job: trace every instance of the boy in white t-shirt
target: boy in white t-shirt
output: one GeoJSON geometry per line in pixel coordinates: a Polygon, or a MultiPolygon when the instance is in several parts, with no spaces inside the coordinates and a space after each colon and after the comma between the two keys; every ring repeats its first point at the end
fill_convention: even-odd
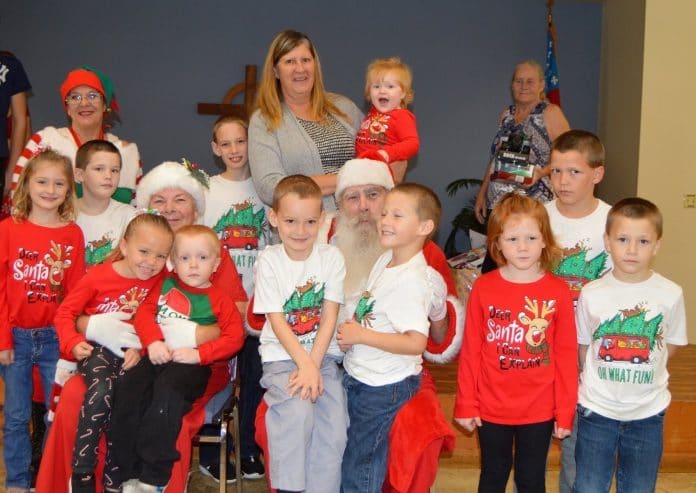
{"type": "Polygon", "coordinates": [[[262,385],[266,390],[264,398],[269,408],[266,415],[269,455],[266,460],[271,486],[279,491],[338,492],[341,478],[341,461],[346,442],[347,416],[340,364],[342,354],[335,340],[335,327],[339,306],[343,301],[343,287],[345,275],[344,259],[336,246],[315,243],[324,218],[321,190],[311,178],[300,175],[291,175],[281,180],[275,188],[269,219],[272,226],[276,227],[282,243],[266,247],[258,256],[254,297],[254,313],[267,315],[260,339],[260,352],[263,365],[262,385]]]}
{"type": "Polygon", "coordinates": [[[678,346],[687,344],[685,308],[682,288],[651,270],[650,265],[660,246],[662,234],[662,215],[654,204],[642,198],[626,198],[613,205],[608,215],[604,240],[614,264],[613,270],[601,278],[586,285],[581,292],[576,312],[579,344],[584,363],[579,391],[577,444],[575,454],[577,470],[574,491],[578,493],[608,493],[616,469],[618,493],[645,493],[654,491],[662,452],[664,415],[671,398],[668,386],[667,362],[678,346]]]}
{"type": "Polygon", "coordinates": [[[403,183],[390,191],[387,196],[379,225],[381,245],[388,249],[375,263],[353,317],[339,326],[337,340],[345,351],[344,366],[346,373],[344,384],[347,394],[349,419],[348,442],[343,459],[341,493],[379,493],[385,478],[389,431],[396,412],[419,390],[422,367],[422,353],[426,346],[430,324],[428,317],[432,290],[427,273],[428,265],[422,253],[423,245],[439,224],[441,206],[437,196],[427,187],[411,183],[403,183]]]}
{"type": "MultiPolygon", "coordinates": [[[[597,136],[585,130],[573,129],[562,134],[553,141],[548,168],[550,179],[556,198],[545,205],[556,242],[563,250],[563,257],[553,272],[567,283],[575,303],[582,287],[589,282],[598,278],[611,269],[611,260],[604,247],[603,237],[609,205],[594,196],[595,187],[604,177],[605,149],[597,136]]],[[[559,493],[571,493],[575,475],[575,446],[577,435],[577,415],[575,416],[571,435],[561,441],[561,469],[559,475],[559,493]]]]}
{"type": "Polygon", "coordinates": [[[83,195],[78,200],[78,212],[76,222],[82,230],[85,240],[86,268],[102,263],[118,244],[126,227],[134,215],[135,210],[133,206],[119,202],[111,198],[118,186],[121,169],[121,156],[117,147],[111,142],[104,140],[93,140],[85,143],[78,149],[75,160],[75,180],[82,185],[83,195]]]}
{"type": "MultiPolygon", "coordinates": [[[[219,118],[213,125],[211,146],[214,154],[222,160],[226,170],[209,179],[209,188],[206,192],[206,205],[203,224],[214,229],[234,262],[247,295],[251,298],[254,290],[254,267],[258,254],[268,242],[269,230],[267,218],[268,210],[259,197],[252,181],[248,160],[247,139],[247,122],[239,117],[227,115],[219,118]]],[[[240,431],[241,471],[244,479],[256,479],[264,476],[265,468],[260,459],[261,450],[255,440],[255,415],[264,393],[259,383],[262,375],[261,359],[259,355],[259,332],[245,324],[248,335],[238,357],[238,368],[240,376],[240,431]]],[[[219,482],[219,454],[214,444],[202,444],[200,448],[199,470],[219,482]]],[[[237,479],[229,473],[234,471],[233,463],[228,463],[228,482],[237,479]]]]}

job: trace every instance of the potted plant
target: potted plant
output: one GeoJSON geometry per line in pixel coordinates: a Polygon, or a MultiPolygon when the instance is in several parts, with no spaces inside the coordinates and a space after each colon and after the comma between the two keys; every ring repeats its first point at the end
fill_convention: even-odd
{"type": "MultiPolygon", "coordinates": [[[[445,242],[444,251],[447,257],[450,258],[460,253],[456,246],[457,233],[464,232],[464,252],[471,248],[469,236],[469,231],[472,230],[486,235],[486,227],[477,221],[474,210],[476,193],[467,198],[462,208],[452,221],[452,229],[445,242]]],[[[446,188],[449,197],[453,197],[462,188],[468,189],[473,188],[477,190],[482,185],[482,180],[473,178],[462,178],[449,183],[446,188]]]]}

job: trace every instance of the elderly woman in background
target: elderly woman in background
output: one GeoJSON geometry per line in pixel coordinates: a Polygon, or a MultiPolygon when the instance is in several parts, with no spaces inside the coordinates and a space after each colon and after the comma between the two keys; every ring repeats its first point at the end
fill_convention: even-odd
{"type": "MultiPolygon", "coordinates": [[[[119,149],[122,163],[118,187],[112,198],[120,202],[130,203],[133,198],[137,180],[143,172],[137,147],[134,143],[129,143],[106,131],[105,120],[110,113],[118,110],[118,105],[113,94],[113,84],[110,78],[96,69],[84,65],[68,73],[60,88],[61,99],[70,121],[70,127],[57,128],[50,126],[39,131],[31,137],[16,163],[12,177],[12,190],[14,190],[20,174],[29,159],[42,148],[48,147],[70,158],[74,162],[77,149],[85,142],[97,139],[109,140],[119,149]]],[[[78,195],[82,194],[79,187],[78,195]]]]}
{"type": "Polygon", "coordinates": [[[249,160],[254,183],[261,199],[270,205],[275,186],[283,177],[293,174],[309,175],[319,186],[324,196],[324,208],[329,211],[335,210],[333,195],[336,184],[336,173],[346,161],[354,157],[355,150],[354,139],[363,116],[361,112],[353,102],[342,96],[326,92],[323,83],[320,61],[314,45],[306,34],[294,31],[283,31],[273,40],[266,57],[256,102],[257,108],[251,118],[249,128],[249,160]]]}
{"type": "MultiPolygon", "coordinates": [[[[184,226],[196,223],[205,211],[205,192],[207,181],[200,171],[192,166],[171,162],[166,162],[157,166],[144,176],[138,187],[137,203],[139,207],[155,209],[165,217],[175,232],[184,226]]],[[[37,491],[68,491],[71,473],[71,462],[78,417],[86,389],[82,375],[75,375],[65,383],[47,439],[37,481],[37,491]]],[[[167,491],[174,493],[183,493],[186,487],[191,455],[191,440],[203,424],[205,404],[229,382],[229,370],[227,362],[217,362],[211,366],[212,372],[204,395],[195,402],[194,406],[184,419],[177,443],[177,449],[182,457],[174,465],[167,491]]],[[[78,318],[76,329],[86,333],[86,337],[108,348],[139,347],[139,342],[131,325],[122,321],[112,312],[78,318]]],[[[162,328],[166,343],[171,348],[195,346],[219,337],[219,328],[215,326],[200,326],[182,319],[183,324],[162,328]]],[[[211,278],[212,283],[228,293],[231,299],[236,302],[241,313],[245,313],[247,297],[236,269],[228,254],[221,246],[221,264],[211,278]]],[[[129,448],[128,444],[118,443],[122,450],[129,448]]],[[[101,491],[102,484],[97,480],[97,491],[101,491]]],[[[114,437],[123,441],[133,437],[114,437]]],[[[118,391],[113,400],[119,401],[118,391]]]]}
{"type": "MultiPolygon", "coordinates": [[[[503,110],[500,117],[498,130],[492,144],[489,162],[475,204],[475,212],[478,222],[485,223],[489,212],[504,194],[515,189],[522,190],[529,196],[543,202],[550,201],[554,196],[548,179],[549,171],[547,167],[550,157],[551,144],[556,137],[571,128],[560,107],[547,101],[545,97],[545,79],[543,70],[539,63],[534,60],[525,60],[516,65],[511,82],[511,92],[513,103],[503,110]],[[535,165],[533,178],[531,184],[523,185],[491,179],[494,169],[495,157],[501,143],[517,135],[520,139],[523,133],[528,142],[528,163],[535,165]]],[[[495,268],[494,262],[487,256],[482,269],[484,273],[495,268]]]]}

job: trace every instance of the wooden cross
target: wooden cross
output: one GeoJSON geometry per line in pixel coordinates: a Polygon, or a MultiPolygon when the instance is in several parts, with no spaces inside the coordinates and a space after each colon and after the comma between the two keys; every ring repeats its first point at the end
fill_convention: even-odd
{"type": "Polygon", "coordinates": [[[221,104],[217,103],[198,103],[197,110],[198,114],[215,115],[230,115],[239,117],[248,120],[251,115],[253,108],[256,90],[256,79],[257,65],[245,65],[245,79],[243,83],[234,84],[226,93],[221,104]],[[244,100],[243,104],[233,104],[232,102],[239,93],[244,93],[244,100]]]}

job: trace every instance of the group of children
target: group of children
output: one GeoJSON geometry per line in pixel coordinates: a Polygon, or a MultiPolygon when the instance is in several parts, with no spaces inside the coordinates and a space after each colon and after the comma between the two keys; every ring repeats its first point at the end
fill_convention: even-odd
{"type": "Polygon", "coordinates": [[[499,267],[475,281],[468,304],[464,345],[460,355],[455,420],[468,430],[478,429],[481,457],[480,491],[503,492],[513,465],[517,492],[545,492],[545,464],[551,434],[562,440],[561,491],[608,492],[616,470],[618,492],[654,492],[662,450],[662,430],[665,411],[670,402],[666,362],[677,346],[687,344],[684,299],[680,287],[651,270],[651,261],[658,251],[662,235],[662,217],[655,204],[640,198],[626,198],[611,207],[594,196],[594,188],[604,174],[604,149],[596,135],[580,130],[570,130],[554,140],[549,168],[556,199],[545,205],[516,193],[506,195],[494,208],[489,221],[487,247],[499,267]]]}
{"type": "MultiPolygon", "coordinates": [[[[4,450],[8,492],[19,493],[29,489],[30,444],[27,429],[31,396],[31,367],[39,367],[47,404],[59,354],[73,360],[88,385],[73,454],[72,491],[94,491],[99,435],[107,433],[106,491],[163,491],[177,455],[175,443],[182,418],[206,386],[212,362],[228,359],[240,350],[243,454],[258,462],[259,451],[253,443],[253,414],[266,389],[269,479],[277,491],[379,492],[385,477],[389,428],[400,407],[418,390],[433,295],[422,247],[439,225],[441,204],[432,190],[417,184],[401,184],[388,193],[379,226],[383,254],[374,265],[352,320],[337,320],[345,274],[343,258],[337,247],[316,243],[324,217],[321,189],[308,176],[287,176],[277,185],[270,209],[260,202],[251,182],[247,158],[245,122],[225,116],[213,127],[213,152],[223,160],[225,171],[210,180],[203,226],[178,227],[175,235],[163,216],[119,204],[112,200],[121,166],[117,148],[102,139],[84,144],[76,156],[74,177],[71,160],[49,150],[37,154],[24,167],[15,192],[13,216],[0,223],[0,290],[6,301],[0,304],[0,361],[6,389],[4,450]],[[233,258],[248,295],[253,295],[252,312],[266,316],[259,338],[244,336],[238,307],[209,280],[220,263],[221,243],[233,258]],[[221,336],[204,344],[168,344],[159,324],[218,324],[221,336]],[[133,324],[137,336],[127,342],[120,336],[101,346],[99,313],[133,324]],[[268,246],[268,223],[276,230],[281,243],[268,246]],[[74,199],[74,179],[82,183],[83,197],[74,199]]],[[[480,491],[503,491],[513,462],[518,492],[544,491],[545,462],[551,434],[569,443],[576,432],[577,444],[563,459],[577,458],[576,491],[608,491],[618,454],[619,491],[653,491],[661,453],[661,430],[668,399],[666,361],[675,346],[687,344],[682,289],[650,270],[650,262],[659,249],[663,224],[657,207],[643,199],[624,199],[611,208],[594,197],[594,185],[602,179],[604,160],[602,145],[594,135],[575,129],[554,141],[549,168],[556,199],[545,206],[520,194],[508,194],[491,213],[487,246],[499,268],[476,281],[468,303],[465,339],[460,358],[455,420],[470,431],[478,428],[482,460],[480,491]]],[[[368,71],[366,93],[373,105],[357,136],[356,155],[392,163],[409,158],[419,149],[414,117],[405,108],[412,98],[409,68],[392,59],[376,61],[368,71]]]]}

